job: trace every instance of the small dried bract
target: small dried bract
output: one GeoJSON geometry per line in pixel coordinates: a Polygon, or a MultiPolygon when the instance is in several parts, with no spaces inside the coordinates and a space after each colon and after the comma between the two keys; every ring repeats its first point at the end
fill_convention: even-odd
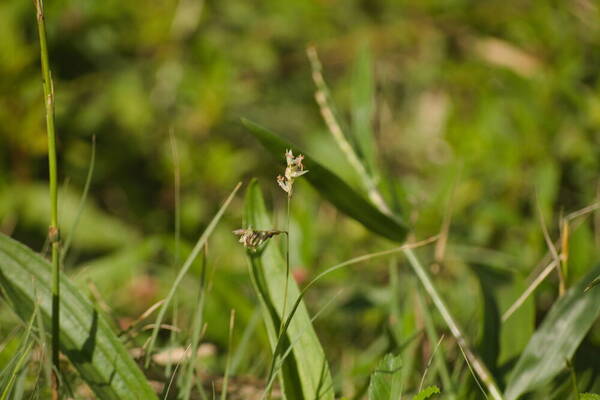
{"type": "Polygon", "coordinates": [[[307,173],[309,171],[304,169],[304,167],[302,163],[304,156],[300,154],[295,158],[291,150],[287,150],[285,154],[286,162],[287,165],[284,176],[279,175],[277,178],[277,182],[280,187],[291,197],[293,184],[295,179],[307,173]]]}
{"type": "Polygon", "coordinates": [[[233,231],[234,234],[240,236],[239,242],[243,244],[247,248],[253,251],[255,251],[265,242],[272,237],[279,234],[284,233],[284,231],[274,230],[254,230],[251,228],[246,229],[238,229],[233,231]]]}

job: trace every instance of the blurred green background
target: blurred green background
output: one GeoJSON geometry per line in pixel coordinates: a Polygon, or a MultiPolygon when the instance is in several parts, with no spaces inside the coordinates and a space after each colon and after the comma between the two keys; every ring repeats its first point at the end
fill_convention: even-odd
{"type": "MultiPolygon", "coordinates": [[[[472,299],[481,297],[474,265],[514,271],[523,281],[498,289],[507,291],[501,312],[515,299],[546,250],[537,210],[538,202],[552,238],[559,239],[559,217],[597,201],[600,165],[600,14],[597,2],[589,0],[557,1],[376,0],[216,1],[185,0],[135,1],[58,1],[46,1],[50,59],[55,84],[60,180],[60,215],[63,232],[69,235],[89,166],[93,135],[96,139],[96,163],[89,197],[64,268],[86,291],[91,278],[118,321],[129,321],[164,296],[188,250],[236,183],[257,175],[275,211],[278,227],[284,223],[285,198],[273,179],[283,171],[283,158],[275,163],[241,126],[240,117],[252,119],[286,135],[357,187],[357,181],[326,129],[316,104],[306,46],[316,45],[340,116],[352,127],[354,74],[360,62],[370,62],[376,103],[372,127],[378,147],[376,161],[385,195],[403,205],[417,240],[439,233],[445,216],[452,216],[444,262],[430,270],[473,341],[481,335],[482,305],[472,299]],[[178,167],[181,175],[181,247],[174,244],[174,172],[178,167]],[[169,131],[173,133],[178,156],[175,163],[169,131]]],[[[48,222],[46,136],[34,7],[31,1],[5,0],[0,3],[0,230],[42,251],[48,222]]],[[[416,284],[407,268],[400,268],[402,323],[388,320],[390,307],[389,260],[380,260],[334,274],[307,298],[310,309],[319,310],[336,292],[343,291],[314,324],[331,361],[340,392],[354,394],[380,354],[395,346],[390,330],[400,329],[405,338],[423,327],[415,305],[416,284]]],[[[392,246],[339,213],[301,180],[293,202],[292,268],[308,276],[345,259],[392,246]]],[[[218,359],[226,350],[229,308],[238,309],[238,343],[257,303],[248,281],[245,256],[230,231],[241,226],[241,197],[236,200],[209,243],[209,259],[215,275],[207,306],[207,341],[219,345],[218,359]]],[[[598,260],[600,216],[592,216],[571,233],[568,282],[574,282],[598,260]]],[[[526,307],[528,324],[540,320],[556,296],[556,280],[553,275],[526,307]]],[[[269,359],[264,332],[256,331],[266,351],[243,356],[238,373],[256,374],[269,359]]],[[[180,292],[180,323],[184,326],[198,290],[197,269],[180,292]]],[[[0,333],[8,332],[16,318],[2,305],[0,333]]],[[[597,355],[600,334],[597,326],[585,351],[597,355]]],[[[427,363],[427,351],[412,351],[419,363],[427,363]]],[[[503,356],[507,361],[523,348],[520,343],[503,356]]],[[[458,351],[449,344],[450,357],[458,351]]]]}

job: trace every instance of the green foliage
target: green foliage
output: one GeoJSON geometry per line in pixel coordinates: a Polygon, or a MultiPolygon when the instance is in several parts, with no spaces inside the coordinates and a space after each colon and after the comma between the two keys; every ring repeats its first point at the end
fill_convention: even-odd
{"type": "Polygon", "coordinates": [[[580,393],[578,400],[600,400],[600,396],[599,394],[589,393],[582,393],[581,395],[580,393]]]}
{"type": "Polygon", "coordinates": [[[584,292],[585,288],[600,271],[600,264],[594,268],[562,297],[556,301],[540,326],[533,335],[523,353],[509,376],[505,395],[508,400],[516,399],[526,392],[546,383],[564,369],[566,361],[571,359],[575,351],[600,313],[600,291],[596,290],[588,293],[584,292]]]}
{"type": "MultiPolygon", "coordinates": [[[[292,351],[282,362],[281,368],[282,384],[287,398],[300,400],[307,398],[334,399],[334,394],[329,367],[323,349],[315,332],[308,312],[303,302],[293,307],[299,295],[299,290],[292,277],[289,277],[287,299],[284,296],[285,278],[285,261],[272,239],[258,252],[248,251],[250,274],[254,288],[262,306],[263,315],[272,349],[275,363],[291,347],[292,351]],[[294,314],[283,338],[278,337],[281,320],[289,316],[281,314],[284,307],[284,301],[288,301],[285,310],[294,314]]],[[[268,230],[273,228],[257,181],[252,181],[248,187],[245,200],[245,225],[257,230],[268,230]]]]}
{"type": "MultiPolygon", "coordinates": [[[[294,1],[264,0],[258,6],[245,0],[140,2],[45,1],[50,62],[55,87],[59,166],[59,211],[63,239],[73,238],[63,271],[81,288],[93,282],[108,316],[123,326],[170,292],[178,270],[173,268],[173,213],[181,211],[181,254],[188,254],[233,186],[251,176],[272,180],[277,173],[258,145],[235,123],[242,115],[262,123],[304,149],[315,161],[344,181],[323,180],[314,192],[299,182],[301,200],[294,204],[291,219],[291,267],[299,281],[308,281],[325,266],[387,248],[386,238],[399,241],[435,236],[448,222],[448,235],[434,252],[420,249],[418,257],[455,320],[489,365],[501,387],[558,297],[554,270],[507,321],[497,320],[537,276],[547,250],[535,211],[538,201],[553,240],[559,240],[559,217],[597,201],[600,119],[598,6],[592,1],[556,2],[467,2],[463,0],[294,1]],[[314,99],[315,90],[304,51],[308,42],[318,50],[332,106],[344,133],[392,210],[401,210],[402,221],[390,222],[373,209],[361,182],[328,133],[314,99]],[[92,185],[77,230],[73,231],[92,153],[92,135],[97,135],[97,157],[92,185]],[[181,199],[173,199],[173,168],[168,132],[172,130],[180,153],[181,199]],[[480,277],[478,268],[493,272],[480,277]]],[[[366,394],[370,373],[383,353],[403,354],[402,380],[406,393],[415,393],[427,361],[422,356],[444,335],[437,356],[451,370],[448,378],[441,363],[432,361],[425,384],[438,384],[449,397],[452,386],[476,400],[481,397],[443,320],[429,302],[423,302],[431,320],[423,334],[420,308],[415,308],[415,278],[399,256],[393,297],[389,290],[388,258],[370,259],[353,268],[337,268],[309,290],[302,302],[315,311],[342,289],[342,294],[313,326],[332,366],[336,396],[366,394]]],[[[49,214],[45,133],[34,6],[31,1],[3,0],[0,9],[0,231],[43,253],[49,214]]],[[[243,385],[239,376],[262,376],[269,367],[269,338],[250,315],[257,305],[243,255],[230,232],[238,227],[244,205],[235,199],[211,236],[208,256],[215,267],[204,302],[203,326],[188,330],[198,306],[198,262],[176,286],[177,316],[167,312],[163,322],[179,326],[175,343],[183,348],[196,341],[216,347],[216,354],[193,363],[202,378],[190,394],[224,376],[228,345],[228,310],[236,309],[236,330],[244,331],[245,351],[230,378],[230,390],[243,385]]],[[[566,288],[575,287],[600,258],[597,212],[571,220],[566,288]]],[[[600,325],[596,322],[585,332],[573,332],[572,368],[582,391],[599,392],[598,348],[600,325]]],[[[0,369],[20,359],[13,330],[17,324],[9,302],[0,302],[0,369]]],[[[15,380],[15,395],[46,397],[47,378],[28,366],[15,380]]],[[[527,394],[532,400],[563,399],[573,394],[562,372],[527,394]]],[[[275,226],[282,222],[281,196],[272,196],[276,186],[263,187],[275,226]]],[[[149,319],[139,325],[139,334],[127,343],[137,350],[149,339],[149,319]]],[[[584,293],[595,298],[598,274],[584,293]]],[[[154,365],[148,374],[164,383],[159,366],[154,365]]],[[[305,179],[324,177],[314,164],[305,179]]],[[[164,330],[158,331],[155,348],[165,346],[164,330]]],[[[25,363],[37,367],[40,361],[33,356],[25,363]]],[[[557,360],[551,368],[564,368],[564,360],[557,360]]],[[[281,147],[273,155],[281,162],[281,147]]]]}
{"type": "Polygon", "coordinates": [[[340,210],[361,223],[370,230],[392,240],[401,242],[405,239],[407,232],[407,226],[399,219],[385,215],[355,191],[335,174],[317,162],[302,150],[273,133],[250,121],[243,120],[244,124],[250,131],[273,156],[279,159],[286,149],[292,149],[294,153],[299,153],[305,156],[304,166],[311,172],[303,177],[314,186],[322,196],[336,206],[340,210]]]}
{"type": "Polygon", "coordinates": [[[435,394],[439,394],[440,392],[439,388],[435,386],[430,386],[420,391],[413,399],[414,400],[424,400],[429,398],[435,394]]]}
{"type": "Polygon", "coordinates": [[[401,376],[402,362],[400,356],[395,356],[392,354],[386,354],[382,360],[378,364],[376,368],[372,373],[368,392],[369,400],[390,400],[401,398],[402,390],[401,376]]]}
{"type": "MultiPolygon", "coordinates": [[[[131,358],[123,345],[112,331],[108,323],[80,293],[73,285],[64,274],[61,278],[61,293],[60,346],[61,352],[66,355],[85,381],[100,399],[137,399],[141,397],[152,399],[157,398],[145,377],[131,358]]],[[[48,262],[28,248],[0,233],[0,287],[16,313],[24,322],[32,317],[33,311],[37,308],[42,315],[47,332],[50,326],[51,302],[50,282],[51,268],[48,262]]]]}

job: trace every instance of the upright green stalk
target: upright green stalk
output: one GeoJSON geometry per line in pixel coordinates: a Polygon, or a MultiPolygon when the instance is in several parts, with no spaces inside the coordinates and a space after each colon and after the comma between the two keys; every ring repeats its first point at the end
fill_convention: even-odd
{"type": "Polygon", "coordinates": [[[49,180],[49,185],[51,210],[51,216],[48,234],[48,240],[51,245],[52,263],[52,325],[51,329],[52,335],[52,362],[53,366],[52,383],[52,399],[58,399],[59,383],[58,379],[59,367],[59,324],[60,310],[59,306],[60,292],[59,282],[60,266],[60,237],[58,225],[57,169],[55,127],[54,122],[54,89],[49,65],[43,2],[42,0],[34,0],[36,9],[36,15],[40,44],[41,66],[42,71],[46,113],[46,122],[48,142],[49,180]]]}
{"type": "Polygon", "coordinates": [[[288,293],[289,280],[290,272],[290,223],[291,191],[287,198],[286,231],[286,269],[283,304],[281,317],[281,321],[279,335],[280,337],[283,333],[284,322],[286,318],[287,299],[288,293]]]}

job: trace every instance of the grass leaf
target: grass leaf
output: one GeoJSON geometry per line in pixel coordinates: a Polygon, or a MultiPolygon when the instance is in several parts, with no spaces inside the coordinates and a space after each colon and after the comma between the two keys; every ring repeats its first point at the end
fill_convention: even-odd
{"type": "MultiPolygon", "coordinates": [[[[307,309],[302,301],[295,310],[294,303],[299,294],[298,288],[292,277],[288,277],[288,293],[286,309],[296,311],[290,323],[282,342],[278,347],[278,332],[281,324],[286,274],[285,273],[285,261],[275,243],[268,243],[257,253],[248,252],[252,282],[261,302],[264,317],[272,349],[285,349],[292,345],[292,353],[285,360],[281,368],[283,387],[287,399],[291,400],[308,398],[313,399],[334,399],[331,377],[323,349],[314,330],[307,309]]],[[[256,180],[248,186],[245,201],[245,225],[260,230],[273,229],[267,213],[262,194],[256,180]]]]}
{"type": "Polygon", "coordinates": [[[387,354],[379,363],[374,372],[372,373],[368,391],[368,400],[391,400],[398,399],[401,397],[402,383],[401,385],[402,376],[401,371],[402,361],[400,356],[395,356],[392,354],[387,354]]]}
{"type": "Polygon", "coordinates": [[[432,395],[440,393],[440,389],[436,386],[429,386],[419,392],[413,399],[414,400],[424,400],[430,398],[432,395]]]}
{"type": "Polygon", "coordinates": [[[372,55],[368,45],[365,42],[360,48],[356,59],[353,66],[351,94],[352,110],[351,114],[352,118],[352,132],[357,144],[359,153],[368,168],[372,173],[375,169],[375,142],[373,132],[373,118],[375,110],[375,85],[374,80],[372,55]]]}
{"type": "Polygon", "coordinates": [[[405,240],[408,228],[404,222],[398,218],[389,216],[383,213],[330,170],[320,164],[296,146],[284,140],[277,135],[254,123],[244,119],[243,124],[275,158],[282,160],[286,149],[292,149],[294,154],[299,153],[305,155],[304,164],[309,173],[303,176],[322,196],[333,204],[342,212],[359,222],[373,232],[394,241],[401,242],[405,240]]]}
{"type": "MultiPolygon", "coordinates": [[[[61,275],[61,290],[60,349],[70,360],[81,376],[100,399],[157,399],[155,394],[142,373],[104,319],[75,287],[68,278],[61,275]]],[[[0,285],[17,315],[24,321],[30,318],[35,307],[36,297],[39,302],[37,306],[49,331],[51,320],[51,267],[47,261],[27,247],[0,233],[0,285]]]]}
{"type": "Polygon", "coordinates": [[[542,323],[532,337],[509,377],[505,394],[507,400],[513,400],[518,398],[523,394],[547,382],[565,368],[565,362],[570,359],[588,331],[600,313],[600,290],[583,291],[586,287],[600,271],[600,264],[593,269],[554,304],[542,323]]]}

